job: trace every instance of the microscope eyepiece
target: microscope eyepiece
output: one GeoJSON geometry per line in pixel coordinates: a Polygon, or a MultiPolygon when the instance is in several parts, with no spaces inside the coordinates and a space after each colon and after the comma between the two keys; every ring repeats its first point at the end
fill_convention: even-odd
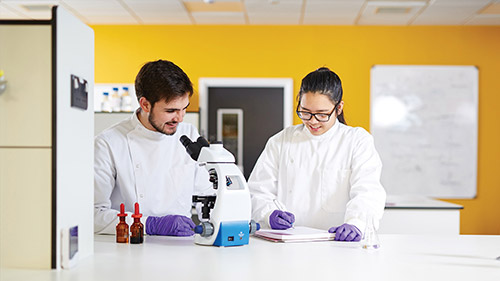
{"type": "Polygon", "coordinates": [[[201,136],[197,139],[197,141],[193,143],[186,135],[184,135],[180,137],[180,141],[186,149],[187,153],[190,155],[193,160],[197,161],[200,152],[202,147],[209,147],[209,143],[201,136]]]}
{"type": "Polygon", "coordinates": [[[203,147],[209,147],[209,145],[210,145],[206,139],[201,136],[199,138],[198,136],[197,143],[198,143],[203,147]]]}
{"type": "Polygon", "coordinates": [[[182,135],[180,138],[180,142],[184,145],[183,146],[187,148],[188,146],[188,145],[192,144],[192,142],[186,135],[182,135]]]}

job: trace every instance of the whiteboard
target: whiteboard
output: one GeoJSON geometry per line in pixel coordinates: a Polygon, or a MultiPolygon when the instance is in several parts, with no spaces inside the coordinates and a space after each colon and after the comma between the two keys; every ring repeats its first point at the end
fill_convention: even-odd
{"type": "Polygon", "coordinates": [[[415,66],[393,65],[376,65],[371,69],[370,126],[377,150],[383,163],[381,180],[388,194],[404,194],[421,195],[439,198],[472,198],[476,197],[477,171],[478,97],[478,69],[474,66],[415,66]]]}

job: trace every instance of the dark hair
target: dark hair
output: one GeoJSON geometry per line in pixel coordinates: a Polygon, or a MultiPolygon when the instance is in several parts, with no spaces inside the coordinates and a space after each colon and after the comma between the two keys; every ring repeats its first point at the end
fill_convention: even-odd
{"type": "MultiPolygon", "coordinates": [[[[305,76],[302,80],[300,89],[297,98],[299,105],[303,94],[308,93],[322,94],[327,96],[332,102],[335,106],[335,110],[339,110],[337,108],[339,104],[342,100],[343,92],[340,78],[334,72],[329,69],[325,67],[321,67],[305,76]]],[[[337,117],[341,123],[346,124],[344,116],[343,111],[337,117]]]]}
{"type": "Polygon", "coordinates": [[[191,98],[193,92],[193,87],[189,78],[180,67],[169,61],[163,60],[159,60],[146,63],[141,69],[136,77],[135,84],[136,95],[138,100],[142,97],[144,97],[154,106],[155,103],[161,100],[168,102],[176,98],[183,97],[187,92],[191,98]]]}

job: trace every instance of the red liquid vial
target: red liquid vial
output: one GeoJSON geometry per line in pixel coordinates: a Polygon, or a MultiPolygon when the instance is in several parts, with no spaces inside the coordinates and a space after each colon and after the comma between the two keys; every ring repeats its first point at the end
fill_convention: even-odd
{"type": "Polygon", "coordinates": [[[119,217],[119,222],[116,226],[116,242],[119,243],[128,243],[129,239],[129,227],[125,219],[127,215],[124,211],[124,206],[123,202],[120,206],[120,212],[117,216],[119,217]]]}
{"type": "Polygon", "coordinates": [[[130,228],[131,235],[130,236],[130,243],[133,244],[138,244],[143,243],[144,239],[144,226],[140,221],[141,216],[142,218],[142,214],[139,213],[139,204],[135,202],[135,210],[134,214],[132,214],[133,219],[134,217],[134,221],[130,228]]]}

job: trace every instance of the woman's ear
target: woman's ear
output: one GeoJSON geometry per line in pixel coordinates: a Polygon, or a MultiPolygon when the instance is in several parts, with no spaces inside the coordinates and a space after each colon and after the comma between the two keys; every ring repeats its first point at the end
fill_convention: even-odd
{"type": "Polygon", "coordinates": [[[338,105],[337,106],[337,115],[340,115],[342,113],[344,104],[344,101],[340,101],[338,105]]]}
{"type": "Polygon", "coordinates": [[[149,113],[151,109],[151,104],[145,97],[141,97],[139,100],[139,104],[141,108],[144,112],[149,113]]]}

